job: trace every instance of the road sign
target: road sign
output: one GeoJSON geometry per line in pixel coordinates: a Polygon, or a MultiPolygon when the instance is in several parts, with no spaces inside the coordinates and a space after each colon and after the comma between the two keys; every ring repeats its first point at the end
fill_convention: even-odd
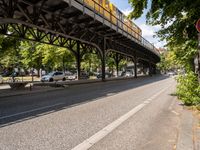
{"type": "Polygon", "coordinates": [[[196,28],[199,33],[200,31],[200,18],[196,23],[196,28]]]}

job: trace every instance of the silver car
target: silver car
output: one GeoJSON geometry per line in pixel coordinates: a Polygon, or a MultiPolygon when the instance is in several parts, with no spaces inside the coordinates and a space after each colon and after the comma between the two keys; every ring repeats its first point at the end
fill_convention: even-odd
{"type": "Polygon", "coordinates": [[[66,79],[65,74],[63,72],[55,71],[57,72],[52,72],[44,76],[42,76],[41,80],[42,82],[49,81],[47,82],[59,81],[60,80],[65,81],[66,79]]]}

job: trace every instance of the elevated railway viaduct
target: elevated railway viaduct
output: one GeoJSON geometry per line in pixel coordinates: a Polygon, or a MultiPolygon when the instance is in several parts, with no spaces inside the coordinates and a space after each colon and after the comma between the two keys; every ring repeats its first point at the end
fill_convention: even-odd
{"type": "MultiPolygon", "coordinates": [[[[99,55],[101,59],[102,75],[102,81],[105,77],[106,55],[107,57],[110,51],[115,53],[114,59],[116,63],[117,71],[121,56],[129,57],[135,63],[135,72],[137,69],[137,63],[139,62],[149,67],[150,75],[155,69],[156,63],[160,61],[160,55],[154,46],[141,36],[137,39],[128,32],[123,29],[119,24],[123,24],[123,21],[117,18],[117,24],[113,24],[104,14],[109,13],[111,17],[116,17],[109,12],[97,3],[94,1],[94,8],[87,5],[84,0],[0,0],[0,34],[16,37],[23,39],[44,43],[67,48],[75,55],[77,62],[78,77],[80,78],[80,71],[81,57],[87,52],[91,52],[95,50],[99,55]],[[99,7],[104,11],[100,13],[95,9],[95,5],[99,7]]],[[[138,77],[136,73],[134,77],[138,77]]]]}

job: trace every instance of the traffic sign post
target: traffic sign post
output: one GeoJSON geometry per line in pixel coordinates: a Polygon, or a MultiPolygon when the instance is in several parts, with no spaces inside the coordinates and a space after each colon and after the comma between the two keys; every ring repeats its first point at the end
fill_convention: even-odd
{"type": "Polygon", "coordinates": [[[196,23],[196,28],[199,33],[200,31],[200,18],[196,23]]]}
{"type": "Polygon", "coordinates": [[[198,65],[194,68],[197,68],[196,71],[198,75],[198,79],[200,84],[200,18],[196,23],[196,28],[199,33],[198,34],[198,49],[199,49],[196,59],[197,59],[196,62],[197,64],[195,65],[198,65]]]}
{"type": "Polygon", "coordinates": [[[200,33],[198,33],[198,50],[199,48],[197,59],[198,57],[198,79],[200,84],[200,33]]]}

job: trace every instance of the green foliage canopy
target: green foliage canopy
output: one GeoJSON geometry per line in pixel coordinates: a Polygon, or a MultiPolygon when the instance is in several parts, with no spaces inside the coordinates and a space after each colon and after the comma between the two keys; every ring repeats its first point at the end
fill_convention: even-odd
{"type": "Polygon", "coordinates": [[[133,10],[128,17],[132,18],[136,18],[140,17],[145,9],[149,9],[146,11],[148,11],[146,16],[147,20],[147,23],[151,25],[157,25],[161,26],[161,29],[157,32],[157,36],[162,40],[166,40],[167,41],[167,45],[169,49],[175,49],[176,53],[177,59],[180,59],[182,63],[183,61],[183,57],[186,64],[191,64],[191,62],[193,58],[197,51],[197,44],[198,46],[197,37],[197,32],[195,26],[196,21],[199,19],[200,9],[200,0],[150,0],[129,0],[129,2],[134,9],[133,10]]]}
{"type": "Polygon", "coordinates": [[[198,44],[197,31],[195,27],[195,23],[200,17],[200,0],[139,0],[129,0],[129,4],[130,3],[134,9],[129,16],[131,18],[137,18],[142,15],[144,10],[148,8],[146,17],[147,19],[147,23],[151,25],[160,25],[161,29],[157,32],[157,36],[161,38],[161,40],[166,40],[167,44],[168,51],[166,55],[161,57],[161,62],[159,65],[160,68],[165,69],[172,67],[175,63],[175,65],[179,65],[185,68],[186,75],[182,75],[178,77],[177,82],[178,80],[177,93],[178,97],[187,105],[200,105],[200,84],[198,83],[197,76],[193,73],[194,67],[194,62],[193,60],[198,50],[197,48],[198,44]]]}

